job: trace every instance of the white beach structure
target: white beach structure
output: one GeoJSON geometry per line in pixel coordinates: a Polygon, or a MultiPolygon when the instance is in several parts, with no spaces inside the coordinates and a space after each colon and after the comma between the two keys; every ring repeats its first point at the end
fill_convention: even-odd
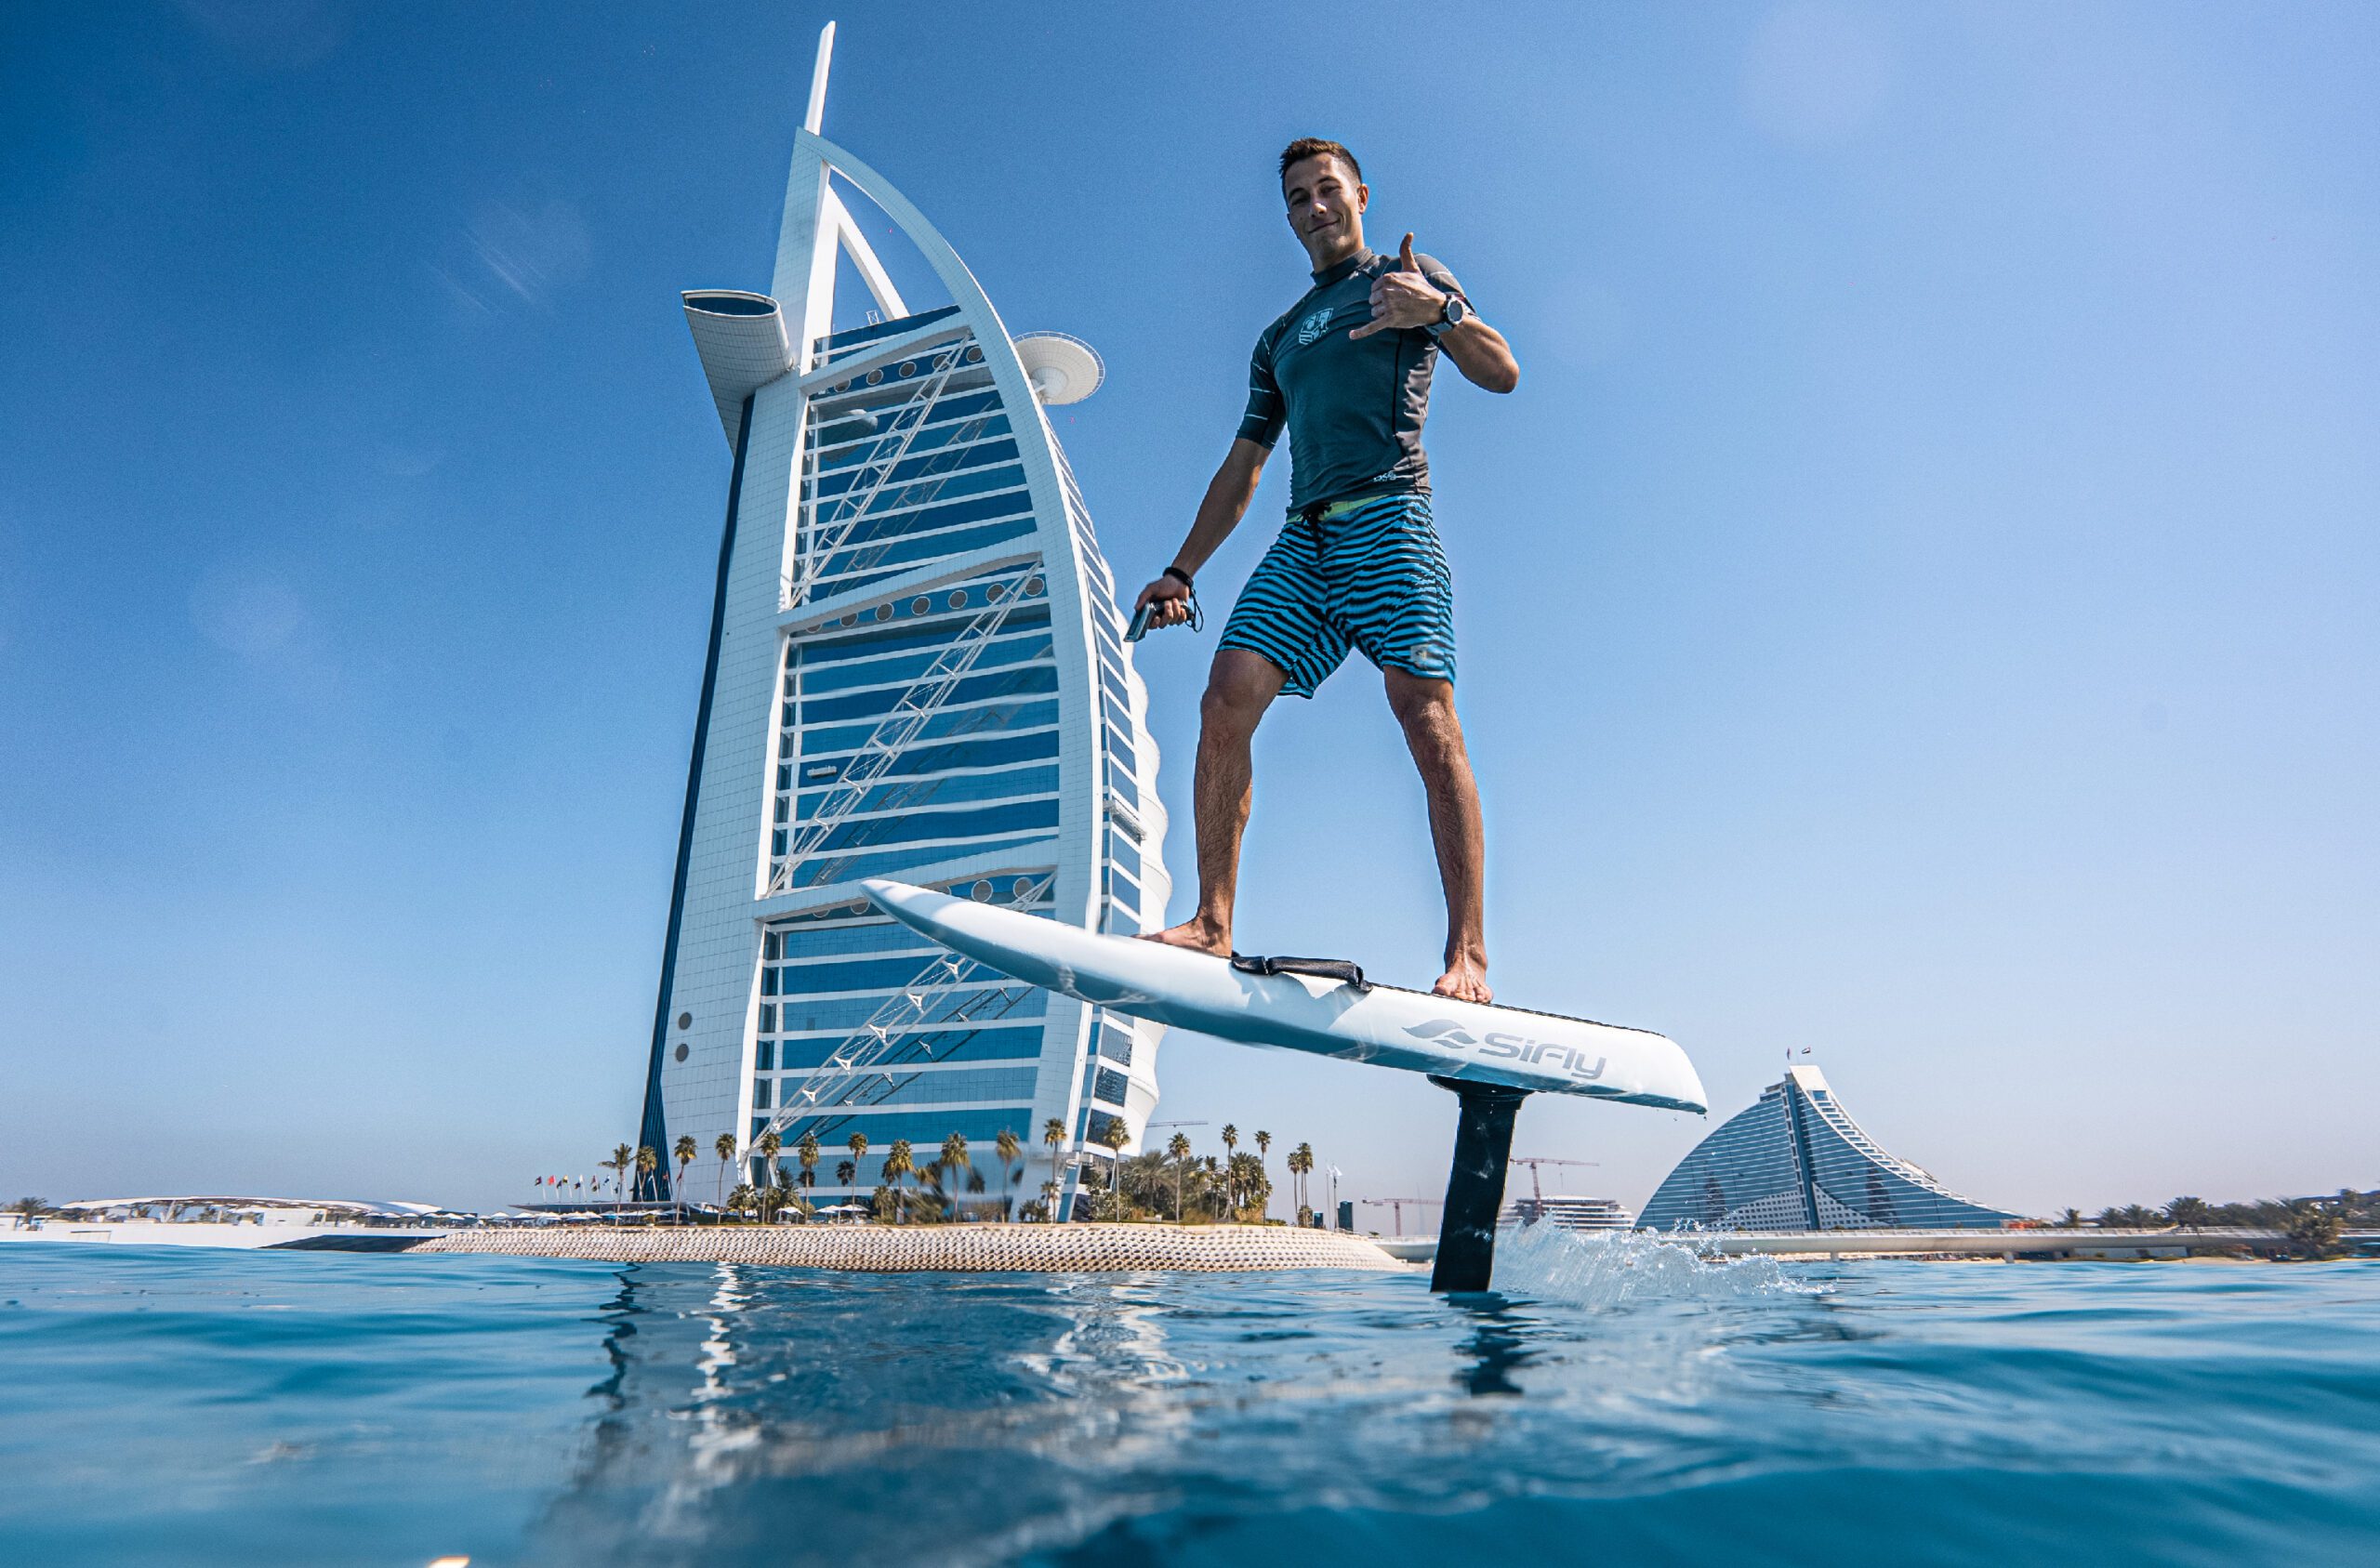
{"type": "Polygon", "coordinates": [[[971,1166],[943,1173],[946,1189],[980,1208],[1035,1200],[1052,1173],[1070,1196],[1078,1158],[1104,1159],[1110,1119],[1121,1118],[1130,1153],[1155,1106],[1157,1028],[1012,982],[949,955],[870,908],[857,882],[886,876],[1111,932],[1155,929],[1169,891],[1145,702],[1086,505],[1041,406],[1088,397],[1104,370],[1089,345],[1056,334],[1013,336],[952,246],[883,176],[820,134],[834,28],[822,33],[805,121],[795,140],[771,291],[689,292],[683,306],[733,457],[710,638],[687,787],[640,1135],[665,1161],[645,1192],[665,1195],[673,1141],[692,1134],[703,1153],[688,1185],[707,1199],[717,1136],[734,1133],[750,1178],[758,1138],[777,1132],[787,1169],[805,1132],[822,1146],[810,1197],[823,1205],[872,1191],[896,1139],[926,1167],[953,1132],[967,1139],[971,1166]],[[938,299],[905,296],[867,236],[905,236],[938,299]],[[1024,1176],[1002,1168],[992,1148],[1003,1129],[1025,1144],[1024,1176]],[[860,284],[838,299],[839,270],[860,284]]]}

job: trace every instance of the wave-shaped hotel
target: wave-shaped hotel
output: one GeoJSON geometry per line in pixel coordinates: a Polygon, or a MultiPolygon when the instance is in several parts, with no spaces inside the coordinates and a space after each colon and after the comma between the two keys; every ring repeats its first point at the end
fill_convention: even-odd
{"type": "Polygon", "coordinates": [[[1013,336],[953,247],[886,178],[819,133],[834,29],[822,34],[804,125],[796,133],[771,292],[694,291],[683,305],[734,461],[652,1043],[640,1140],[657,1151],[734,1131],[747,1159],[763,1131],[824,1145],[813,1196],[824,1204],[875,1188],[890,1144],[909,1140],[922,1166],[953,1132],[968,1140],[979,1172],[1004,1129],[1049,1173],[1045,1129],[1057,1123],[1065,1208],[1078,1158],[1104,1158],[1110,1120],[1122,1121],[1129,1153],[1155,1107],[1157,1029],[1004,979],[948,955],[868,907],[856,881],[883,875],[1108,931],[1154,929],[1169,891],[1144,692],[1132,668],[1112,579],[1077,482],[1041,407],[1088,396],[1101,371],[1088,346],[1051,333],[1013,336]],[[903,287],[867,238],[891,230],[910,243],[903,287]]]}
{"type": "Polygon", "coordinates": [[[1816,1066],[1794,1066],[1751,1106],[1711,1133],[1661,1182],[1637,1221],[1640,1227],[1665,1230],[1679,1226],[1752,1231],[1812,1231],[1870,1228],[1956,1229],[2003,1226],[2018,1216],[1977,1203],[1952,1192],[1924,1169],[1883,1149],[1844,1110],[1816,1066]]]}

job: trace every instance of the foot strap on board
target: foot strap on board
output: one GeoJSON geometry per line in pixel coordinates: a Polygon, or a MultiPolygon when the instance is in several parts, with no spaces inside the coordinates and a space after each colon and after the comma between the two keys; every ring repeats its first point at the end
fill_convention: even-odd
{"type": "Polygon", "coordinates": [[[1369,988],[1359,966],[1348,960],[1287,956],[1272,956],[1233,954],[1229,961],[1233,968],[1245,973],[1266,976],[1291,975],[1339,981],[1360,992],[1369,988]]]}

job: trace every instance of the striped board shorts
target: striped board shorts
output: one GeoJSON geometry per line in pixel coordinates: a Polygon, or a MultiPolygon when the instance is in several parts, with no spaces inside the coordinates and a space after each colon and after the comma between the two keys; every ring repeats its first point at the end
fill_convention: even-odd
{"type": "Polygon", "coordinates": [[[1451,579],[1425,493],[1395,493],[1310,507],[1293,513],[1243,589],[1227,621],[1220,646],[1256,652],[1287,672],[1285,693],[1310,698],[1355,646],[1378,667],[1451,681],[1456,674],[1451,579]]]}

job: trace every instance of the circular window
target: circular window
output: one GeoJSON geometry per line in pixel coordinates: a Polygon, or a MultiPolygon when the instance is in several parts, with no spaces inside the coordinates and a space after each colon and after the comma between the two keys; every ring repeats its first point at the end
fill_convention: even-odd
{"type": "Polygon", "coordinates": [[[918,367],[914,361],[905,361],[898,366],[898,376],[905,378],[909,377],[915,375],[918,367]]]}
{"type": "Polygon", "coordinates": [[[890,605],[880,604],[874,608],[872,614],[874,620],[880,622],[889,619],[892,613],[890,605]]]}
{"type": "Polygon", "coordinates": [[[681,1062],[686,1061],[689,1055],[689,1048],[686,1044],[681,1042],[675,1048],[675,1060],[681,1062]]]}
{"type": "Polygon", "coordinates": [[[841,626],[851,626],[856,623],[856,613],[847,613],[840,617],[836,624],[841,626]]]}
{"type": "Polygon", "coordinates": [[[992,897],[994,889],[991,882],[986,879],[979,879],[970,888],[970,895],[975,902],[986,902],[992,897]]]}
{"type": "Polygon", "coordinates": [[[1024,591],[1029,597],[1040,595],[1044,590],[1046,586],[1042,578],[1036,576],[1027,580],[1024,591]]]}
{"type": "Polygon", "coordinates": [[[850,380],[846,379],[836,384],[832,390],[836,393],[843,393],[849,390],[851,384],[850,380]]]}
{"type": "Polygon", "coordinates": [[[923,615],[929,613],[932,607],[930,596],[920,595],[912,600],[910,608],[913,615],[923,615]]]}
{"type": "Polygon", "coordinates": [[[965,362],[972,364],[981,362],[983,359],[983,351],[979,346],[970,346],[965,354],[965,362]]]}
{"type": "Polygon", "coordinates": [[[690,1028],[693,1019],[691,1012],[681,1012],[677,1021],[677,1027],[682,1031],[690,1028]]]}
{"type": "Polygon", "coordinates": [[[872,386],[879,384],[883,378],[883,372],[879,369],[868,371],[866,378],[866,384],[872,386]]]}
{"type": "Polygon", "coordinates": [[[1031,893],[1033,885],[1030,879],[1025,877],[1017,877],[1012,884],[1012,898],[1020,903],[1025,901],[1031,893]]]}
{"type": "Polygon", "coordinates": [[[864,915],[867,913],[870,906],[865,899],[853,901],[847,907],[849,912],[855,915],[864,915]]]}
{"type": "Polygon", "coordinates": [[[951,610],[959,610],[967,604],[967,595],[964,589],[953,591],[946,600],[946,607],[951,610]]]}
{"type": "Polygon", "coordinates": [[[987,585],[985,590],[985,602],[990,603],[998,603],[1004,595],[1004,589],[999,584],[987,585]]]}

